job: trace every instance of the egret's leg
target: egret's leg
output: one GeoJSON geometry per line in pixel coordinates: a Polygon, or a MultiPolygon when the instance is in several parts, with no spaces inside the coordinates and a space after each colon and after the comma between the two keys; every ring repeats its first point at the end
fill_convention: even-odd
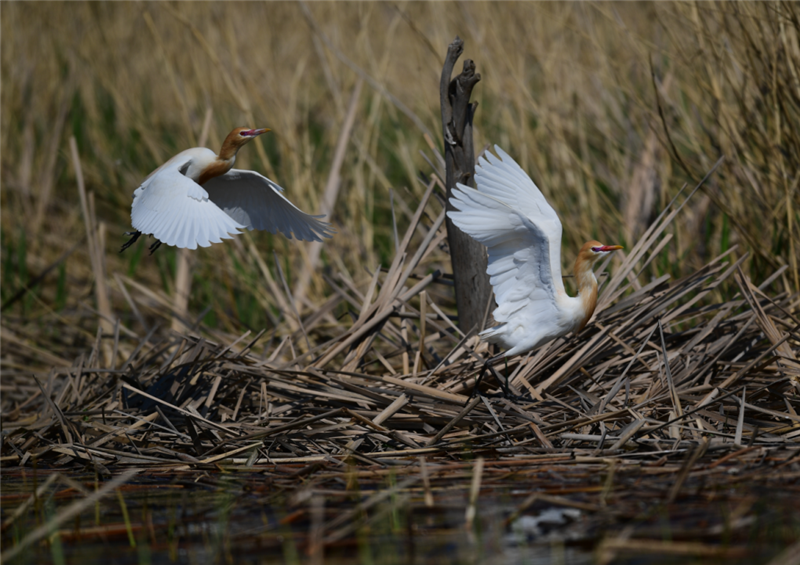
{"type": "MultiPolygon", "coordinates": [[[[508,393],[507,378],[505,384],[503,379],[494,368],[492,364],[500,359],[504,354],[499,354],[485,361],[483,366],[483,370],[481,374],[481,378],[486,371],[490,372],[496,379],[501,388],[503,388],[505,397],[508,398],[508,393]]],[[[505,361],[507,370],[507,358],[505,361]]]]}
{"type": "Polygon", "coordinates": [[[139,230],[132,232],[126,232],[122,235],[133,236],[127,242],[122,245],[120,252],[121,253],[126,249],[135,243],[142,234],[139,230]]]}
{"type": "Polygon", "coordinates": [[[504,357],[505,371],[505,398],[509,400],[509,383],[510,377],[508,371],[508,357],[504,357]]]}
{"type": "Polygon", "coordinates": [[[484,361],[484,363],[480,374],[476,381],[471,393],[469,397],[467,402],[469,402],[476,393],[479,394],[479,387],[485,374],[487,370],[487,366],[490,360],[484,361]]]}
{"type": "Polygon", "coordinates": [[[159,247],[160,247],[162,243],[160,240],[157,240],[149,247],[151,256],[159,247]]]}

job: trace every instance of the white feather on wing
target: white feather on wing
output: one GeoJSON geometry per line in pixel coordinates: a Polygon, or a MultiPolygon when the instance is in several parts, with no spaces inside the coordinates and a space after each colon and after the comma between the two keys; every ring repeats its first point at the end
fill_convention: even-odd
{"type": "MultiPolygon", "coordinates": [[[[535,302],[544,301],[538,306],[546,311],[551,307],[555,313],[555,289],[553,283],[553,274],[549,267],[549,245],[546,237],[530,220],[507,204],[466,186],[461,185],[452,192],[452,202],[459,212],[450,212],[450,217],[457,226],[477,240],[487,246],[489,257],[487,272],[490,276],[498,307],[494,313],[495,320],[502,323],[508,321],[509,316],[535,302]]],[[[560,268],[557,274],[560,280],[560,268]]]]}
{"type": "Polygon", "coordinates": [[[558,215],[526,172],[505,152],[496,144],[494,148],[500,158],[489,152],[479,159],[479,165],[476,171],[476,183],[480,192],[496,198],[517,210],[541,231],[548,241],[550,271],[558,274],[553,281],[557,290],[564,292],[563,282],[561,278],[561,250],[562,226],[558,215]]]}
{"type": "Polygon", "coordinates": [[[135,192],[131,215],[133,227],[144,234],[151,234],[163,243],[183,248],[195,249],[199,246],[206,247],[230,238],[244,228],[212,202],[203,188],[180,172],[192,159],[188,157],[181,160],[172,160],[148,177],[135,192]]]}
{"type": "Polygon", "coordinates": [[[335,232],[329,224],[319,220],[320,216],[309,215],[298,208],[282,195],[283,189],[278,185],[264,176],[252,171],[232,169],[225,174],[211,179],[203,186],[208,192],[210,200],[236,221],[249,229],[266,230],[274,234],[279,231],[289,238],[293,237],[306,241],[321,241],[321,238],[330,237],[335,232]]]}
{"type": "Polygon", "coordinates": [[[560,253],[562,226],[556,213],[533,182],[511,157],[495,145],[498,157],[490,153],[479,161],[475,176],[477,190],[461,185],[453,190],[449,202],[456,210],[449,211],[448,215],[458,227],[488,248],[489,260],[487,269],[499,305],[493,315],[500,324],[481,332],[481,338],[507,348],[503,355],[509,356],[531,350],[554,339],[582,329],[590,319],[596,305],[598,286],[592,267],[599,258],[622,247],[614,245],[608,247],[594,240],[586,242],[579,251],[574,270],[579,293],[575,298],[567,295],[561,278],[560,253]]]}
{"type": "MultiPolygon", "coordinates": [[[[460,184],[452,192],[451,202],[457,210],[447,213],[459,228],[487,247],[489,258],[487,271],[490,276],[498,306],[494,313],[496,322],[522,324],[536,320],[557,322],[558,317],[557,295],[564,294],[560,263],[561,224],[555,212],[532,181],[513,160],[499,148],[495,147],[502,160],[489,153],[487,159],[481,158],[475,174],[477,190],[460,184]]],[[[515,332],[515,327],[495,327],[484,331],[483,336],[490,339],[500,332],[515,332]]]]}

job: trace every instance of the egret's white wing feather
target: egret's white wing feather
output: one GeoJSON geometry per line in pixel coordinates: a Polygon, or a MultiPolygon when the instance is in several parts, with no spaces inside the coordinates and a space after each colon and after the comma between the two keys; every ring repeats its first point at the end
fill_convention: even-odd
{"type": "Polygon", "coordinates": [[[524,215],[540,229],[547,238],[551,271],[560,275],[553,280],[557,290],[564,291],[560,273],[562,226],[558,215],[526,172],[503,150],[495,144],[494,148],[499,158],[488,151],[480,159],[475,178],[479,190],[504,202],[524,215]]]}
{"type": "Polygon", "coordinates": [[[461,184],[453,190],[450,201],[457,210],[447,214],[459,228],[487,247],[489,256],[487,272],[490,276],[498,306],[494,313],[495,320],[503,325],[482,332],[484,336],[512,348],[507,354],[528,349],[562,330],[563,326],[558,303],[561,295],[566,296],[561,278],[560,258],[561,224],[556,213],[527,174],[504,151],[494,146],[501,159],[490,153],[480,159],[475,175],[477,190],[461,184]]]}
{"type": "Polygon", "coordinates": [[[191,162],[191,155],[182,155],[182,159],[172,159],[146,179],[144,183],[135,190],[131,216],[133,227],[144,234],[151,234],[165,244],[183,248],[195,249],[199,246],[206,247],[223,239],[231,238],[230,234],[236,234],[244,227],[236,222],[210,201],[207,191],[179,171],[191,162]]]}
{"type": "Polygon", "coordinates": [[[319,216],[312,216],[300,210],[282,194],[283,190],[280,186],[262,175],[252,171],[232,169],[225,174],[211,179],[203,185],[208,192],[210,200],[237,222],[250,229],[265,230],[274,234],[280,230],[286,237],[309,241],[321,241],[321,238],[330,237],[335,232],[329,224],[319,220],[319,216]]]}
{"type": "Polygon", "coordinates": [[[449,212],[450,217],[457,226],[488,248],[489,260],[487,271],[494,289],[498,307],[495,313],[495,319],[500,322],[506,322],[506,316],[531,300],[546,300],[554,303],[556,290],[554,286],[549,257],[549,244],[546,234],[535,224],[514,208],[479,191],[461,184],[453,191],[451,201],[458,210],[449,212]]]}

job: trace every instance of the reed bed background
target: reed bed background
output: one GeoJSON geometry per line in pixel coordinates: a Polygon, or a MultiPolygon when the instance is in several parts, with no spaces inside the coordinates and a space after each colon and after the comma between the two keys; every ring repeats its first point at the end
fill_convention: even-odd
{"type": "MultiPolygon", "coordinates": [[[[596,550],[599,563],[654,551],[724,561],[770,556],[797,535],[796,503],[760,514],[757,495],[779,487],[791,504],[797,479],[798,397],[798,275],[800,54],[798,9],[791,3],[681,4],[451,3],[89,3],[3,4],[0,163],[2,167],[2,401],[4,489],[15,491],[2,505],[4,551],[18,552],[50,535],[49,555],[58,563],[60,540],[122,536],[150,547],[202,542],[211,555],[233,556],[230,544],[277,547],[284,560],[298,551],[316,563],[338,543],[356,543],[364,552],[388,515],[392,532],[422,533],[513,528],[550,506],[581,511],[562,520],[580,527],[559,537],[596,550]],[[488,348],[458,329],[444,228],[438,82],[446,47],[457,34],[483,77],[476,89],[475,147],[497,143],[520,162],[554,205],[564,223],[564,271],[568,272],[579,244],[590,238],[627,246],[603,270],[599,316],[583,333],[487,368],[488,348]],[[133,189],[153,168],[180,150],[203,141],[215,149],[230,129],[242,125],[274,129],[241,151],[236,167],[257,169],[285,187],[290,198],[305,210],[328,212],[339,233],[319,248],[256,232],[186,255],[164,247],[150,257],[143,241],[119,256],[133,189]],[[207,481],[219,496],[195,516],[217,519],[214,543],[190,528],[166,540],[151,524],[168,525],[177,508],[150,498],[129,500],[142,520],[130,520],[122,487],[136,481],[207,481]],[[81,532],[80,517],[116,489],[121,510],[109,528],[81,532]],[[492,514],[476,514],[481,493],[505,496],[517,478],[529,500],[506,499],[492,514]],[[281,510],[257,527],[230,518],[235,503],[247,517],[264,505],[281,510]],[[38,497],[59,484],[71,485],[71,506],[41,505],[38,497]],[[681,544],[657,543],[659,512],[681,544]],[[32,495],[27,472],[49,467],[47,482],[32,495]],[[429,512],[441,512],[442,521],[418,522],[429,512]],[[94,477],[88,483],[69,479],[84,470],[94,477]],[[470,396],[483,372],[482,395],[470,396]]],[[[517,536],[541,544],[541,533],[516,529],[517,536]]]]}
{"type": "MultiPolygon", "coordinates": [[[[340,234],[322,248],[322,262],[310,270],[310,297],[297,301],[302,313],[333,292],[324,279],[326,266],[345,271],[360,282],[392,259],[394,244],[390,191],[401,231],[434,170],[419,153],[441,148],[437,83],[447,44],[459,33],[483,78],[477,89],[476,148],[497,142],[528,170],[561,215],[564,226],[564,266],[569,267],[580,244],[590,237],[631,246],[645,227],[686,182],[696,183],[722,154],[728,158],[672,230],[674,238],[640,277],[686,274],[736,243],[751,255],[742,268],[759,281],[784,264],[792,268],[780,278],[783,290],[797,290],[798,140],[798,48],[796,7],[786,4],[375,4],[13,4],[3,5],[2,202],[3,301],[7,300],[77,245],[25,298],[4,309],[5,319],[37,320],[25,340],[47,335],[36,327],[68,324],[93,335],[94,320],[73,316],[93,284],[76,176],[68,141],[74,135],[88,193],[94,194],[93,220],[103,232],[102,252],[113,315],[129,321],[131,313],[113,275],[120,272],[167,296],[174,296],[176,252],[166,248],[149,258],[141,245],[120,256],[115,253],[129,228],[131,192],[150,171],[179,150],[196,145],[209,114],[208,145],[216,148],[231,127],[247,124],[275,130],[242,152],[236,166],[253,167],[282,184],[300,207],[320,212],[327,184],[339,184],[331,218],[340,234]],[[348,127],[348,108],[355,92],[352,126],[348,127]]],[[[233,243],[196,252],[188,310],[210,327],[233,333],[287,325],[280,298],[266,285],[261,262],[279,282],[272,251],[276,251],[291,290],[297,290],[310,247],[256,232],[233,243]]],[[[56,345],[47,337],[38,344],[52,351],[56,345]]],[[[444,265],[448,258],[441,252],[430,259],[444,265]]]]}

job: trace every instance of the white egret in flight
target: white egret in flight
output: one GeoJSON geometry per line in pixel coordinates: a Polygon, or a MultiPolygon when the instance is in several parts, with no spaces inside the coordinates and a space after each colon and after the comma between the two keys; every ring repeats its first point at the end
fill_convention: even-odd
{"type": "Polygon", "coordinates": [[[195,249],[217,243],[244,229],[266,230],[274,234],[279,231],[288,237],[308,241],[320,241],[324,237],[330,237],[334,232],[330,225],[300,210],[282,194],[284,188],[255,171],[232,169],[238,150],[252,139],[270,130],[266,128],[260,129],[236,128],[226,138],[218,155],[209,149],[202,147],[188,149],[173,157],[149,175],[135,191],[131,214],[132,224],[136,231],[126,233],[133,237],[121,247],[120,253],[130,246],[143,234],[152,234],[158,240],[150,247],[151,253],[163,243],[181,248],[195,249]]]}
{"type": "Polygon", "coordinates": [[[477,190],[461,184],[452,191],[450,202],[458,210],[447,212],[455,225],[488,248],[488,272],[498,305],[493,314],[499,324],[482,332],[481,337],[506,349],[505,356],[526,352],[567,333],[581,331],[593,314],[597,301],[597,281],[592,269],[595,262],[622,246],[589,241],[581,247],[574,265],[574,275],[578,289],[578,297],[571,297],[565,292],[561,272],[561,247],[562,226],[557,214],[530,178],[515,161],[496,145],[499,158],[487,152],[488,159],[480,158],[475,176],[477,190]]]}

